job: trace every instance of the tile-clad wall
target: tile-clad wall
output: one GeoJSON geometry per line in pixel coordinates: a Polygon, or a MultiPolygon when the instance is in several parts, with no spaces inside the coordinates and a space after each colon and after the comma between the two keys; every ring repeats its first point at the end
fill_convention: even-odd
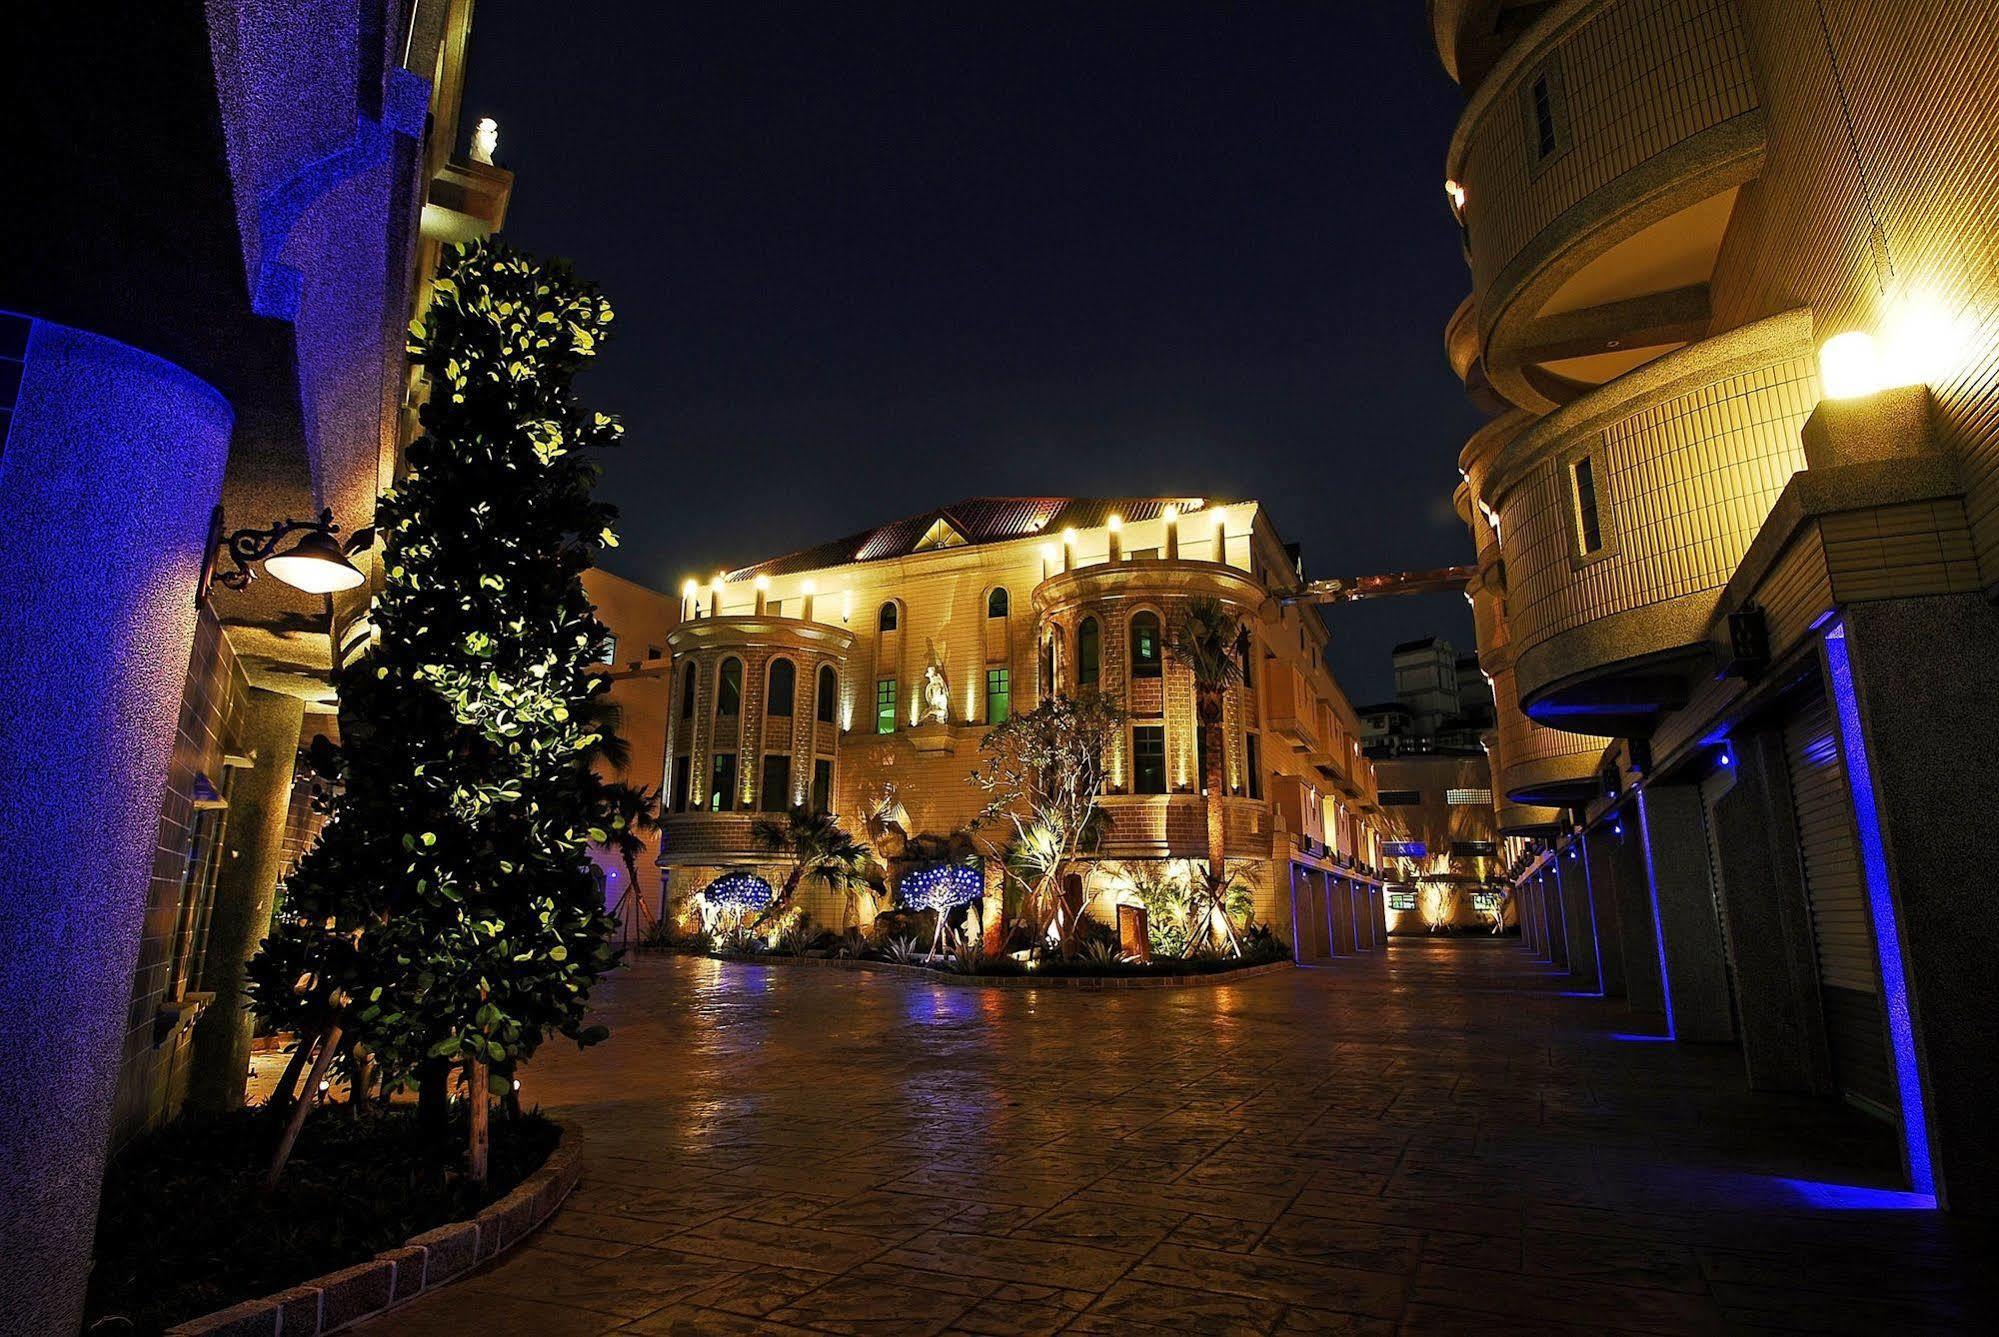
{"type": "Polygon", "coordinates": [[[1720,588],[1731,575],[1791,474],[1805,465],[1798,431],[1817,400],[1816,377],[1810,357],[1796,356],[1727,377],[1637,411],[1602,430],[1599,511],[1604,520],[1606,555],[1578,564],[1568,463],[1588,442],[1580,439],[1557,448],[1502,501],[1508,575],[1507,618],[1515,656],[1600,616],[1720,588]]]}
{"type": "Polygon", "coordinates": [[[133,979],[130,1010],[113,1122],[112,1148],[176,1112],[185,1091],[187,1047],[191,1028],[184,1027],[164,1045],[156,1046],[156,1019],[168,985],[173,939],[178,921],[188,836],[193,822],[192,791],[197,773],[204,774],[219,791],[225,782],[223,755],[238,750],[233,731],[249,690],[244,674],[213,612],[204,607],[197,625],[184,686],[178,727],[160,815],[143,939],[133,979]]]}
{"type": "Polygon", "coordinates": [[[1577,758],[1575,774],[1587,774],[1595,768],[1595,761],[1610,744],[1608,739],[1547,728],[1539,725],[1518,708],[1517,691],[1511,669],[1492,674],[1497,718],[1494,766],[1497,794],[1503,794],[1508,784],[1508,775],[1514,768],[1558,758],[1577,758]]]}
{"type": "Polygon", "coordinates": [[[1527,60],[1494,93],[1467,136],[1458,178],[1466,186],[1472,270],[1485,321],[1497,317],[1486,287],[1549,224],[1580,200],[1666,149],[1757,107],[1757,96],[1734,0],[1618,0],[1601,5],[1527,60]],[[1552,61],[1565,101],[1564,152],[1539,163],[1527,98],[1535,79],[1552,61]]]}
{"type": "Polygon", "coordinates": [[[1803,22],[1792,5],[1746,0],[1739,7],[1768,114],[1768,157],[1761,180],[1746,190],[1711,285],[1717,330],[1728,328],[1807,302],[1820,338],[1855,327],[1884,334],[1904,307],[1930,311],[1930,321],[1951,329],[1939,352],[1916,367],[1935,395],[1934,422],[1943,444],[1962,461],[1978,562],[1987,591],[1999,584],[1999,173],[1993,172],[1993,146],[1999,142],[1999,28],[1988,0],[1822,0],[1841,79],[1836,80],[1817,21],[1803,22]]]}

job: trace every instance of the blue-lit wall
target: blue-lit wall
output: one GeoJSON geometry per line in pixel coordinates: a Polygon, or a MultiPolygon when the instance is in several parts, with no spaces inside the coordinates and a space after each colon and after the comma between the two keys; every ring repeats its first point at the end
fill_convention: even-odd
{"type": "Polygon", "coordinates": [[[231,406],[204,382],[144,352],[86,332],[37,321],[31,328],[0,465],[0,867],[6,881],[0,916],[0,1036],[6,1037],[0,1075],[0,1253],[11,1275],[7,1321],[19,1331],[76,1332],[81,1295],[165,782],[196,618],[194,593],[211,510],[219,494],[233,421],[231,406]]]}

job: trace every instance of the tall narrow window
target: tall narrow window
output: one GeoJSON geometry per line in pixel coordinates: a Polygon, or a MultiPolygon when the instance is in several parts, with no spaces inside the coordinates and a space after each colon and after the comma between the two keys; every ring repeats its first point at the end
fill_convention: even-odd
{"type": "Polygon", "coordinates": [[[1085,617],[1078,630],[1077,653],[1077,679],[1079,686],[1093,686],[1099,681],[1101,660],[1101,627],[1096,617],[1085,617]]]}
{"type": "Polygon", "coordinates": [[[607,665],[615,664],[618,645],[618,637],[614,634],[607,632],[600,646],[596,662],[607,665]]]}
{"type": "Polygon", "coordinates": [[[691,777],[691,757],[686,754],[674,758],[673,768],[671,812],[680,813],[687,811],[690,803],[691,777]]]}
{"type": "Polygon", "coordinates": [[[816,813],[831,813],[831,792],[833,765],[832,759],[821,758],[814,761],[810,800],[811,810],[816,813]]]}
{"type": "Polygon", "coordinates": [[[876,721],[878,734],[889,734],[895,731],[897,720],[897,681],[892,678],[883,678],[877,682],[876,721]]]}
{"type": "Polygon", "coordinates": [[[1133,792],[1140,794],[1166,794],[1166,764],[1164,726],[1134,726],[1132,731],[1133,751],[1133,792]]]}
{"type": "Polygon", "coordinates": [[[822,665],[817,676],[816,718],[819,722],[830,723],[835,722],[838,690],[837,672],[829,665],[822,665]]]}
{"type": "Polygon", "coordinates": [[[1581,456],[1572,465],[1572,479],[1581,554],[1587,557],[1603,548],[1593,461],[1589,456],[1581,456]]]}
{"type": "Polygon", "coordinates": [[[759,810],[766,812],[780,812],[788,810],[791,805],[790,785],[791,759],[788,754],[771,753],[763,756],[758,799],[759,810]]]}
{"type": "Polygon", "coordinates": [[[788,718],[793,715],[795,701],[796,671],[794,663],[786,658],[777,658],[772,661],[769,671],[768,692],[765,710],[766,716],[788,718]]]}
{"type": "Polygon", "coordinates": [[[1010,669],[1002,667],[988,669],[986,673],[986,723],[993,725],[1002,723],[1010,716],[1010,669]]]}
{"type": "Polygon", "coordinates": [[[1004,618],[1009,615],[1010,605],[1008,592],[1003,588],[996,588],[989,595],[988,600],[987,617],[992,618],[1004,618]]]}
{"type": "Polygon", "coordinates": [[[1244,738],[1245,752],[1246,785],[1248,796],[1259,801],[1263,796],[1262,767],[1260,753],[1260,736],[1255,733],[1247,733],[1244,738]]]}
{"type": "Polygon", "coordinates": [[[1055,695],[1056,687],[1054,676],[1054,640],[1052,636],[1045,636],[1041,642],[1039,658],[1039,678],[1038,689],[1042,700],[1049,700],[1055,695]]]}
{"type": "Polygon", "coordinates": [[[885,632],[897,630],[899,623],[897,606],[892,602],[887,602],[880,608],[878,626],[880,631],[885,632]]]}
{"type": "Polygon", "coordinates": [[[738,797],[736,790],[737,756],[734,752],[722,752],[715,755],[712,760],[711,780],[709,804],[712,811],[721,812],[732,811],[737,807],[738,797]]]}
{"type": "Polygon", "coordinates": [[[690,663],[683,673],[680,703],[680,718],[689,720],[694,716],[698,687],[698,666],[690,663]]]}
{"type": "Polygon", "coordinates": [[[1534,80],[1531,92],[1536,138],[1537,157],[1544,159],[1552,155],[1557,145],[1552,92],[1547,75],[1543,73],[1534,80]]]}
{"type": "Polygon", "coordinates": [[[1153,678],[1162,676],[1161,630],[1158,615],[1143,610],[1132,617],[1130,627],[1131,657],[1131,673],[1134,678],[1153,678]]]}
{"type": "Polygon", "coordinates": [[[731,657],[722,661],[718,678],[716,713],[718,717],[735,717],[740,715],[743,666],[741,660],[731,657]]]}

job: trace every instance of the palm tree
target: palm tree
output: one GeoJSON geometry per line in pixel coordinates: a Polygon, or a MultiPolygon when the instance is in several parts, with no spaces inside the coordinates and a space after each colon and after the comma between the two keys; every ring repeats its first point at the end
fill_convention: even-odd
{"type": "Polygon", "coordinates": [[[1232,953],[1240,954],[1240,942],[1223,908],[1225,885],[1225,824],[1223,798],[1223,723],[1227,693],[1242,684],[1250,634],[1237,617],[1213,597],[1191,599],[1169,647],[1170,654],[1191,673],[1206,760],[1202,779],[1206,790],[1207,869],[1200,913],[1191,918],[1187,951],[1190,956],[1211,936],[1218,917],[1232,953]]]}
{"type": "Polygon", "coordinates": [[[761,818],[752,825],[752,836],[760,848],[775,853],[789,853],[793,864],[782,886],[757,922],[763,923],[782,913],[790,904],[799,885],[808,877],[819,877],[846,898],[845,915],[850,922],[857,908],[859,892],[868,888],[872,857],[867,846],[850,835],[832,815],[800,805],[792,807],[781,820],[761,818]]]}
{"type": "Polygon", "coordinates": [[[646,921],[653,918],[638,890],[637,858],[649,837],[661,831],[660,816],[661,793],[657,790],[618,783],[603,786],[601,793],[602,811],[609,837],[607,844],[619,854],[627,873],[626,892],[634,907],[632,928],[642,938],[651,926],[646,921]]]}

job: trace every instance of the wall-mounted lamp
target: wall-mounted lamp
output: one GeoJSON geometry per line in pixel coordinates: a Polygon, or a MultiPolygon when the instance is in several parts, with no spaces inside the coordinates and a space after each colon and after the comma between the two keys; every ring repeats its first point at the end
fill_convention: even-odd
{"type": "Polygon", "coordinates": [[[1886,380],[1878,348],[1872,336],[1864,331],[1855,330],[1832,336],[1821,345],[1818,357],[1823,392],[1828,398],[1841,399],[1870,395],[1886,387],[1886,380]]]}
{"type": "Polygon", "coordinates": [[[211,585],[217,584],[232,590],[242,590],[258,577],[254,565],[260,562],[270,575],[304,592],[323,595],[353,588],[365,582],[365,574],[351,563],[347,554],[365,549],[373,543],[374,528],[365,526],[342,543],[334,537],[339,531],[331,509],[324,509],[316,520],[298,521],[286,518],[264,529],[248,528],[224,534],[223,509],[218,505],[212,513],[209,543],[196,596],[197,605],[205,601],[211,585]],[[226,553],[234,567],[229,571],[216,571],[217,562],[226,553]],[[280,545],[296,534],[296,540],[280,552],[280,545]]]}

